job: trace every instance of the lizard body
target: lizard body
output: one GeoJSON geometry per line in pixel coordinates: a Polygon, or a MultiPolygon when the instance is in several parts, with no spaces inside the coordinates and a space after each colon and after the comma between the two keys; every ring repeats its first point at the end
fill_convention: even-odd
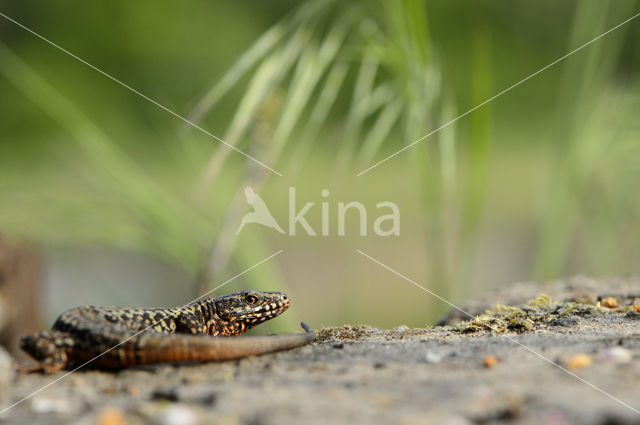
{"type": "Polygon", "coordinates": [[[239,338],[224,338],[242,334],[254,326],[282,314],[290,305],[289,297],[279,292],[245,291],[213,298],[205,298],[183,307],[167,308],[126,308],[95,306],[76,307],[61,314],[50,330],[27,335],[22,338],[20,347],[39,362],[39,368],[47,372],[56,372],[70,364],[90,362],[95,367],[115,369],[166,362],[186,362],[227,360],[298,347],[309,343],[315,339],[315,333],[303,324],[306,333],[268,336],[255,336],[239,338]]]}

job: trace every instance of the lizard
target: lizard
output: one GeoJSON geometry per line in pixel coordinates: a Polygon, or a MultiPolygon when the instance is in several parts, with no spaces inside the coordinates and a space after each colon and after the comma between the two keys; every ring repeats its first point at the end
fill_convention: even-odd
{"type": "Polygon", "coordinates": [[[217,297],[203,298],[181,307],[163,308],[126,308],[99,306],[81,306],[66,311],[59,316],[50,330],[24,335],[21,340],[21,348],[39,363],[28,371],[57,372],[69,366],[78,364],[84,366],[90,363],[93,368],[116,369],[167,362],[197,362],[235,359],[303,346],[315,340],[315,332],[302,322],[304,333],[234,338],[226,338],[239,335],[259,324],[281,314],[290,307],[290,300],[286,294],[279,292],[266,292],[249,290],[217,297]]]}

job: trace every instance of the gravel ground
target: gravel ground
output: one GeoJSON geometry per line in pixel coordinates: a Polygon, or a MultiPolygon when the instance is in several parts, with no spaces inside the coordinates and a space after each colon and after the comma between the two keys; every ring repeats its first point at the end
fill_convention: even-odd
{"type": "MultiPolygon", "coordinates": [[[[173,365],[125,370],[120,372],[82,371],[66,376],[62,373],[48,376],[33,374],[14,378],[5,396],[6,407],[55,380],[60,380],[0,415],[0,423],[23,424],[92,424],[111,425],[151,423],[158,424],[309,424],[338,423],[361,424],[491,424],[495,423],[550,424],[640,424],[640,379],[640,315],[631,308],[640,292],[640,279],[598,280],[575,278],[545,286],[529,284],[518,285],[464,304],[465,310],[479,313],[499,302],[521,303],[541,292],[563,300],[583,299],[597,304],[599,298],[612,296],[628,308],[568,318],[533,330],[498,334],[483,331],[465,334],[441,326],[425,329],[380,330],[361,326],[348,326],[321,330],[318,343],[295,350],[236,361],[198,365],[173,365]]],[[[455,323],[455,314],[449,314],[442,323],[455,323]]]]}

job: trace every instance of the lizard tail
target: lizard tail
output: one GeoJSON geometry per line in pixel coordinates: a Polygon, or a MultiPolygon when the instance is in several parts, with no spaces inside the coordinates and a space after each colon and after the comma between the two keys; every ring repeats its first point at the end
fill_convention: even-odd
{"type": "Polygon", "coordinates": [[[196,362],[229,360],[296,348],[313,342],[316,338],[315,332],[305,324],[301,324],[305,330],[305,333],[262,336],[228,337],[215,337],[184,335],[177,334],[169,335],[143,335],[136,343],[136,364],[143,365],[167,362],[196,362]]]}

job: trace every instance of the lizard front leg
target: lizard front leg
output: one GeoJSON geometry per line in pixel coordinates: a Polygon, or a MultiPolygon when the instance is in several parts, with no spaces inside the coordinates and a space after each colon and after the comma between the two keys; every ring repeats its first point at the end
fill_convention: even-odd
{"type": "Polygon", "coordinates": [[[19,368],[20,372],[43,371],[47,373],[55,373],[65,368],[69,361],[67,353],[74,346],[74,340],[68,333],[57,331],[44,331],[23,336],[20,342],[21,348],[32,356],[39,363],[35,367],[25,366],[19,368]]]}

